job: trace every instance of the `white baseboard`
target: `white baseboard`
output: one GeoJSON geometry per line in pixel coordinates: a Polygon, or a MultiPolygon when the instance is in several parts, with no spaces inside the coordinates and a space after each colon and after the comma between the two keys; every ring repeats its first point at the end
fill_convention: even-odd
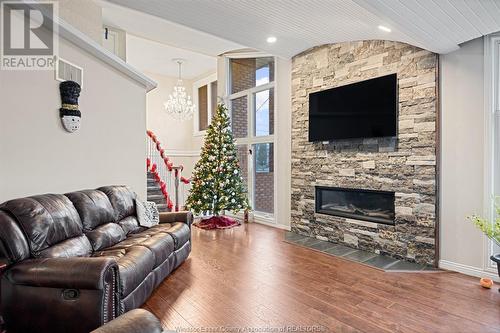
{"type": "Polygon", "coordinates": [[[455,271],[467,275],[478,277],[485,277],[490,278],[496,282],[500,282],[499,275],[492,272],[486,271],[482,269],[475,267],[457,263],[449,261],[443,260],[439,260],[439,267],[446,270],[455,271]]]}
{"type": "Polygon", "coordinates": [[[256,223],[272,227],[284,230],[290,231],[291,229],[291,227],[289,226],[273,223],[267,222],[257,219],[255,219],[253,223],[256,223]]]}

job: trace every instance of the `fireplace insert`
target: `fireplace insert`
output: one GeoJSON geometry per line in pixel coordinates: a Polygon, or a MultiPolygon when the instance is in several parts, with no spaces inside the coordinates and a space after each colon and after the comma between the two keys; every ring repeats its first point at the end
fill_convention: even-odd
{"type": "Polygon", "coordinates": [[[395,213],[394,200],[394,192],[371,190],[332,187],[316,186],[315,191],[315,211],[319,213],[349,218],[387,224],[394,224],[395,213]]]}

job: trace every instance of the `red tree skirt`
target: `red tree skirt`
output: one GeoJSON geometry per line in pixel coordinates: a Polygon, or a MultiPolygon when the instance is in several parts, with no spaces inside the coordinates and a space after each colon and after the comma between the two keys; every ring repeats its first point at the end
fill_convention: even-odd
{"type": "Polygon", "coordinates": [[[207,219],[203,219],[199,222],[193,224],[197,227],[205,230],[220,229],[226,229],[231,228],[237,226],[241,225],[239,224],[241,223],[236,220],[225,216],[213,216],[207,219]]]}

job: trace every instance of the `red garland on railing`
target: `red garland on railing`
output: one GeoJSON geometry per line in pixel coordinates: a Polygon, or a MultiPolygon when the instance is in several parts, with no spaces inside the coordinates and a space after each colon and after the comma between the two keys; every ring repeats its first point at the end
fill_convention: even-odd
{"type": "MultiPolygon", "coordinates": [[[[167,185],[161,178],[159,174],[157,168],[157,164],[153,163],[150,169],[148,166],[148,169],[152,174],[156,183],[158,183],[160,186],[161,191],[170,210],[173,206],[174,205],[170,205],[169,202],[171,203],[170,197],[166,189],[166,185],[167,185]]],[[[147,158],[147,165],[151,163],[150,160],[149,162],[147,158]]]]}
{"type": "MultiPolygon", "coordinates": [[[[146,160],[147,169],[152,173],[155,180],[158,183],[167,203],[167,206],[171,211],[174,206],[174,204],[170,198],[166,188],[167,184],[163,181],[158,173],[158,169],[156,164],[152,162],[148,157],[146,160]]],[[[166,166],[169,171],[172,171],[174,165],[172,161],[165,155],[165,151],[162,147],[156,136],[150,129],[146,131],[147,134],[155,144],[158,151],[166,166]]],[[[180,181],[185,184],[189,184],[190,180],[182,176],[181,175],[180,181]]],[[[184,167],[180,164],[180,171],[182,171],[184,167]]],[[[174,172],[179,172],[178,168],[174,172]]],[[[176,206],[176,210],[178,209],[176,206]]]]}

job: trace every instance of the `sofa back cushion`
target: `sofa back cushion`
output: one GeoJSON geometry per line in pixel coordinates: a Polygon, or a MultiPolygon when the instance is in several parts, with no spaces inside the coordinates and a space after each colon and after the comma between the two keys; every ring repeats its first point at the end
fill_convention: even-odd
{"type": "Polygon", "coordinates": [[[30,254],[27,240],[15,219],[7,212],[0,210],[0,250],[2,259],[5,259],[8,263],[12,264],[25,259],[29,258],[30,254]]]}
{"type": "Polygon", "coordinates": [[[10,200],[1,205],[0,208],[15,217],[28,241],[31,256],[38,257],[40,252],[64,240],[74,237],[82,235],[83,229],[79,215],[72,203],[66,196],[55,194],[42,195],[25,198],[10,200]]]}
{"type": "Polygon", "coordinates": [[[88,239],[85,235],[81,235],[76,237],[70,238],[56,244],[44,250],[40,251],[37,257],[44,258],[58,258],[81,257],[90,256],[92,253],[92,247],[88,239]]]}
{"type": "Polygon", "coordinates": [[[125,218],[129,216],[136,215],[135,202],[136,195],[129,187],[125,186],[106,186],[106,187],[97,188],[106,194],[109,199],[114,210],[115,221],[118,222],[125,218]]]}
{"type": "Polygon", "coordinates": [[[93,230],[85,233],[91,244],[94,251],[96,251],[110,247],[125,239],[126,237],[126,233],[119,224],[112,222],[99,226],[93,230]]]}
{"type": "Polygon", "coordinates": [[[140,227],[138,221],[137,217],[134,216],[130,216],[125,218],[118,222],[124,231],[126,235],[132,234],[144,229],[140,227]]]}
{"type": "Polygon", "coordinates": [[[82,221],[84,231],[90,231],[100,225],[115,221],[115,212],[107,195],[101,191],[97,190],[84,190],[76,192],[68,193],[66,195],[72,202],[79,214],[82,221]]]}

